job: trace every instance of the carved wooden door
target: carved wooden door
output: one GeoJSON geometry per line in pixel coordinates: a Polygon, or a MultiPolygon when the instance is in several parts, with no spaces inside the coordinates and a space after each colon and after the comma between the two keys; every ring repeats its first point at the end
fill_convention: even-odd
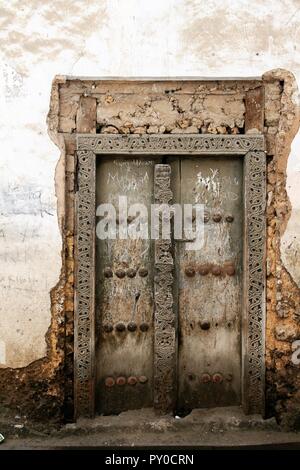
{"type": "MultiPolygon", "coordinates": [[[[194,408],[233,405],[241,403],[241,331],[243,220],[243,195],[242,160],[237,157],[197,157],[170,157],[162,167],[169,168],[174,204],[204,204],[204,246],[197,250],[187,250],[184,240],[173,240],[173,287],[173,302],[169,333],[162,327],[170,309],[163,306],[164,292],[160,294],[159,308],[155,308],[155,243],[149,237],[144,239],[119,239],[123,216],[119,209],[116,220],[116,238],[100,239],[96,236],[96,408],[99,413],[112,414],[125,410],[152,406],[156,395],[162,403],[160,377],[156,377],[161,359],[163,368],[173,367],[174,371],[164,372],[170,383],[168,391],[171,398],[166,399],[176,412],[187,412],[194,408]],[[174,327],[175,347],[168,351],[174,327]],[[160,319],[159,315],[165,315],[165,319],[160,319]],[[160,338],[164,339],[164,344],[160,344],[160,338]],[[177,385],[171,376],[177,378],[177,385]]],[[[155,165],[160,162],[158,158],[144,156],[140,159],[115,157],[98,159],[96,186],[96,205],[110,203],[116,208],[120,207],[120,196],[127,197],[127,208],[138,203],[143,204],[151,215],[151,203],[155,202],[155,165]]],[[[134,212],[126,216],[129,230],[135,219],[134,212]]],[[[165,300],[170,303],[170,295],[166,293],[165,300]]]]}
{"type": "MultiPolygon", "coordinates": [[[[74,343],[75,361],[75,402],[76,416],[94,416],[95,406],[99,413],[110,414],[129,409],[153,406],[163,412],[188,413],[192,408],[223,406],[241,404],[247,413],[264,413],[265,255],[266,161],[263,136],[259,135],[220,136],[202,135],[127,135],[84,135],[77,136],[76,238],[74,343]],[[106,218],[97,211],[102,202],[118,207],[119,198],[126,196],[128,206],[141,203],[149,216],[150,204],[201,204],[205,205],[204,245],[188,251],[186,241],[177,239],[178,220],[174,220],[171,239],[98,237],[98,222],[106,218]]],[[[128,227],[135,227],[138,218],[140,227],[146,226],[146,218],[136,216],[136,212],[127,214],[128,227]]],[[[124,221],[123,209],[118,215],[114,231],[119,233],[124,221]]]]}
{"type": "Polygon", "coordinates": [[[177,285],[178,301],[177,305],[178,325],[178,386],[177,411],[186,412],[194,408],[241,404],[241,327],[242,293],[243,203],[242,199],[243,189],[242,160],[235,157],[222,157],[183,158],[172,163],[173,193],[175,201],[184,204],[204,204],[204,246],[196,251],[187,251],[184,243],[175,241],[175,258],[177,270],[177,285]]]}

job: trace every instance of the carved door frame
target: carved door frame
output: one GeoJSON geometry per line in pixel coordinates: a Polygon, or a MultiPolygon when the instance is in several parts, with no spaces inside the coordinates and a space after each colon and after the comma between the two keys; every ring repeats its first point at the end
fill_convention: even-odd
{"type": "MultiPolygon", "coordinates": [[[[75,316],[74,321],[75,339],[75,417],[93,416],[95,407],[95,221],[95,196],[96,158],[101,155],[116,154],[139,156],[143,155],[210,156],[218,155],[227,156],[236,155],[244,159],[244,241],[243,264],[243,309],[241,322],[242,334],[242,403],[245,413],[264,413],[265,347],[265,261],[266,155],[263,135],[216,136],[199,134],[179,135],[125,135],[77,134],[77,167],[75,273],[75,316]]],[[[155,244],[155,262],[154,297],[155,308],[154,361],[154,407],[164,412],[170,411],[175,403],[176,359],[176,343],[172,293],[173,269],[173,262],[170,243],[158,240],[155,244]]],[[[170,175],[167,165],[158,165],[155,173],[154,194],[157,203],[171,202],[170,175]]]]}

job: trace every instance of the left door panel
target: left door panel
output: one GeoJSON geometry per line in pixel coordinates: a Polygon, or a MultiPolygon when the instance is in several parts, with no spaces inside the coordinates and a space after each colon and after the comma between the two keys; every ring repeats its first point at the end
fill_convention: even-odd
{"type": "MultiPolygon", "coordinates": [[[[120,224],[122,227],[122,212],[119,208],[120,196],[124,198],[122,204],[126,201],[128,208],[134,204],[143,204],[150,215],[150,206],[153,201],[153,180],[155,160],[150,157],[134,159],[116,157],[107,159],[99,158],[97,164],[96,187],[96,206],[109,203],[116,209],[116,238],[101,239],[96,236],[96,408],[99,414],[114,414],[126,410],[152,406],[153,372],[153,313],[154,309],[153,292],[153,251],[150,237],[143,239],[119,238],[120,224]]],[[[137,216],[130,214],[126,217],[128,229],[139,230],[149,221],[136,211],[137,216]]],[[[96,224],[110,215],[105,211],[103,216],[97,217],[96,224]]]]}

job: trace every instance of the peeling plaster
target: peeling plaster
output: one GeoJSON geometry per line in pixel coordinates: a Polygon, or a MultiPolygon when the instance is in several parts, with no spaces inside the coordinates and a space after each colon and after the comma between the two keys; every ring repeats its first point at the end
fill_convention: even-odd
{"type": "Polygon", "coordinates": [[[294,190],[299,186],[300,176],[300,161],[299,157],[300,141],[300,135],[298,134],[294,140],[292,146],[291,153],[288,160],[287,175],[287,191],[290,201],[292,209],[291,215],[285,232],[282,238],[281,247],[282,260],[284,264],[296,283],[300,288],[300,265],[299,267],[300,252],[300,194],[294,190]]]}

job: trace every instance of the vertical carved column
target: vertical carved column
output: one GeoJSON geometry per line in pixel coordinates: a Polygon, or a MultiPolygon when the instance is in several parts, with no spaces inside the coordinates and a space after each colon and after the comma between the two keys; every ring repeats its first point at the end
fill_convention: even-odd
{"type": "Polygon", "coordinates": [[[244,369],[244,402],[247,413],[264,413],[264,407],[265,345],[265,236],[266,224],[265,220],[266,188],[266,154],[261,151],[250,151],[245,156],[245,226],[244,269],[244,285],[245,323],[247,330],[244,336],[244,352],[245,358],[244,369]]]}
{"type": "Polygon", "coordinates": [[[78,161],[77,225],[76,252],[76,258],[77,262],[75,271],[76,275],[75,282],[76,287],[75,296],[75,336],[74,340],[75,346],[75,412],[76,416],[93,416],[94,412],[94,302],[95,280],[94,272],[95,254],[95,155],[92,151],[84,150],[77,151],[78,161]]]}
{"type": "MultiPolygon", "coordinates": [[[[155,241],[155,270],[154,283],[155,315],[154,324],[155,328],[154,339],[154,407],[162,412],[173,411],[175,400],[176,349],[175,332],[175,320],[173,308],[173,274],[174,266],[171,240],[165,240],[159,239],[155,241]]],[[[160,164],[155,165],[154,190],[155,204],[169,204],[172,200],[172,192],[170,188],[171,176],[171,169],[170,165],[160,164]]]]}

